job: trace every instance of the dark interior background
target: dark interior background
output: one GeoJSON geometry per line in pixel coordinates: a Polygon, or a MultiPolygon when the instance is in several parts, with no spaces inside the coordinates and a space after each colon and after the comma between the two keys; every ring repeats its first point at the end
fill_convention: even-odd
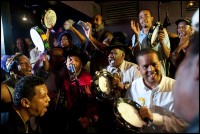
{"type": "Polygon", "coordinates": [[[90,17],[66,5],[58,1],[59,2],[51,2],[53,3],[46,1],[20,1],[11,1],[13,2],[9,2],[10,6],[11,19],[12,31],[13,40],[16,41],[14,40],[18,37],[22,37],[22,38],[27,36],[31,34],[29,32],[31,27],[38,26],[45,31],[47,30],[43,27],[41,22],[42,16],[45,12],[45,10],[51,9],[55,11],[57,16],[57,21],[54,27],[55,32],[56,31],[63,26],[64,21],[68,19],[72,19],[76,22],[78,22],[78,20],[90,21],[91,19],[90,17]],[[24,15],[29,19],[26,21],[24,21],[21,19],[24,15]]]}

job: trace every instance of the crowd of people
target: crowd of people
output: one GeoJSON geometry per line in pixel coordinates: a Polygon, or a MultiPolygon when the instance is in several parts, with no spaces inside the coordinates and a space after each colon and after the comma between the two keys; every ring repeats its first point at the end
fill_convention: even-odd
{"type": "Polygon", "coordinates": [[[185,18],[181,18],[176,21],[177,29],[177,37],[175,38],[170,36],[166,28],[162,28],[162,25],[153,25],[153,17],[151,11],[147,9],[142,9],[139,13],[139,23],[132,19],[130,23],[130,28],[133,32],[131,44],[127,44],[127,34],[120,31],[114,32],[107,30],[103,16],[98,14],[93,17],[91,22],[84,22],[87,27],[82,27],[84,32],[79,31],[72,20],[67,20],[63,26],[65,30],[52,33],[49,27],[46,32],[46,36],[51,48],[42,53],[28,36],[24,40],[19,37],[16,41],[16,49],[15,54],[2,56],[1,61],[1,132],[8,133],[78,133],[82,134],[91,133],[114,133],[118,134],[123,133],[178,133],[189,132],[199,133],[199,21],[195,21],[199,18],[199,8],[194,15],[192,20],[185,18]],[[151,38],[152,32],[158,27],[159,28],[157,37],[152,44],[151,38]],[[134,122],[135,118],[143,122],[141,127],[134,122]],[[124,103],[128,104],[132,108],[126,109],[124,103]],[[78,41],[74,42],[74,35],[78,41]],[[117,110],[119,114],[115,114],[117,110]]]}

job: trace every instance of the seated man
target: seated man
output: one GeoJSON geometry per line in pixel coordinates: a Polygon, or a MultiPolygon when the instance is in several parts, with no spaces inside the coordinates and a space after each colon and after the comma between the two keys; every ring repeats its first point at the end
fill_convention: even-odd
{"type": "Polygon", "coordinates": [[[26,76],[19,80],[15,87],[14,94],[13,104],[8,113],[1,113],[1,132],[6,133],[31,133],[32,131],[30,125],[30,118],[32,117],[43,116],[47,110],[47,107],[49,104],[50,99],[48,95],[48,90],[45,84],[44,85],[44,80],[39,77],[31,75],[30,76],[26,76]]]}
{"type": "Polygon", "coordinates": [[[174,114],[173,101],[172,91],[175,80],[171,78],[165,76],[161,74],[161,62],[160,62],[156,51],[152,49],[142,49],[138,54],[136,58],[138,64],[138,68],[140,71],[143,77],[140,78],[133,81],[129,90],[127,90],[126,96],[130,99],[142,105],[142,106],[139,111],[139,114],[142,119],[148,118],[153,121],[152,125],[145,127],[144,132],[179,132],[183,132],[188,125],[185,121],[181,119],[174,114]]]}
{"type": "MultiPolygon", "coordinates": [[[[116,89],[125,93],[126,91],[129,87],[132,82],[133,81],[138,78],[142,76],[137,68],[137,65],[134,63],[129,62],[125,60],[126,55],[129,51],[128,47],[125,44],[126,37],[125,37],[124,33],[120,32],[116,32],[112,34],[114,35],[114,36],[109,47],[105,48],[109,51],[108,58],[108,60],[109,64],[106,69],[107,71],[112,73],[115,76],[113,82],[116,86],[116,89]],[[116,74],[117,72],[117,76],[116,74]]],[[[123,94],[122,97],[124,97],[123,94]]]]}
{"type": "Polygon", "coordinates": [[[135,80],[141,76],[136,64],[129,62],[125,60],[126,53],[130,50],[125,45],[125,38],[123,33],[121,32],[115,32],[117,33],[113,33],[114,37],[111,42],[110,46],[105,49],[109,51],[108,60],[109,64],[106,68],[106,70],[112,74],[114,78],[111,78],[111,84],[109,85],[113,85],[114,91],[108,95],[112,96],[111,99],[103,99],[106,97],[101,97],[99,103],[98,102],[99,112],[99,120],[98,124],[99,129],[99,133],[124,133],[126,132],[120,130],[115,122],[115,117],[113,111],[113,101],[114,101],[120,97],[124,97],[127,89],[129,88],[131,83],[135,80]]]}

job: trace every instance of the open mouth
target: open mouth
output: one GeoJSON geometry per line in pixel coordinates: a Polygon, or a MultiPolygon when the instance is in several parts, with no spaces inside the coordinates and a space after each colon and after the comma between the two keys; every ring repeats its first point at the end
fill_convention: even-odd
{"type": "Polygon", "coordinates": [[[113,64],[115,61],[111,59],[109,61],[110,64],[113,64]]]}
{"type": "Polygon", "coordinates": [[[33,73],[32,69],[28,69],[24,71],[27,73],[25,74],[32,75],[33,73]]]}
{"type": "Polygon", "coordinates": [[[47,111],[47,109],[49,105],[49,104],[45,106],[44,107],[45,111],[47,111]]]}
{"type": "Polygon", "coordinates": [[[185,35],[185,32],[180,32],[179,35],[179,37],[181,37],[185,35]]]}

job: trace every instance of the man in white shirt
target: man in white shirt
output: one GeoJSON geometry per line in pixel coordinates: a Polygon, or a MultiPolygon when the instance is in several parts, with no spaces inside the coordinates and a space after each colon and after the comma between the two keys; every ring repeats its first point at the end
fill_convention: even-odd
{"type": "Polygon", "coordinates": [[[159,61],[157,52],[153,49],[147,48],[148,49],[144,49],[139,52],[136,58],[138,64],[138,68],[140,72],[142,75],[142,77],[138,79],[133,81],[129,90],[127,90],[126,96],[130,99],[142,105],[142,106],[139,111],[139,114],[142,119],[147,118],[148,118],[153,121],[152,122],[150,126],[145,127],[144,132],[179,132],[183,132],[188,125],[185,121],[176,116],[174,112],[173,101],[174,99],[172,95],[172,91],[175,80],[165,76],[161,74],[161,62],[159,61]]]}
{"type": "MultiPolygon", "coordinates": [[[[116,32],[112,34],[114,35],[114,37],[110,45],[107,49],[109,51],[108,60],[109,64],[106,69],[107,71],[112,73],[115,76],[112,82],[115,84],[117,89],[125,93],[128,88],[129,88],[131,83],[136,79],[142,76],[137,68],[137,64],[126,61],[125,58],[126,54],[129,50],[127,46],[125,45],[125,41],[126,37],[125,37],[124,33],[120,32],[116,32]]],[[[122,97],[124,97],[123,94],[122,97]]]]}
{"type": "Polygon", "coordinates": [[[169,37],[167,33],[166,29],[161,28],[160,22],[157,22],[157,27],[153,26],[153,22],[154,18],[152,15],[151,11],[147,9],[144,9],[140,11],[139,16],[139,22],[142,28],[141,31],[139,26],[138,22],[137,24],[134,20],[131,20],[131,29],[133,30],[134,34],[132,37],[132,46],[134,53],[135,56],[139,50],[146,48],[151,48],[157,51],[162,64],[162,74],[166,75],[167,68],[166,67],[166,59],[169,58],[170,54],[170,42],[169,37]],[[152,44],[151,42],[151,38],[154,42],[152,44]],[[158,33],[155,32],[157,31],[158,33]]]}
{"type": "MultiPolygon", "coordinates": [[[[119,129],[115,122],[116,120],[115,116],[113,112],[113,101],[114,101],[120,97],[124,97],[127,90],[132,82],[133,81],[140,77],[141,77],[141,75],[138,69],[136,64],[126,61],[125,58],[126,53],[129,49],[125,45],[125,39],[124,33],[120,32],[116,32],[112,34],[114,35],[109,47],[105,48],[108,52],[108,60],[109,64],[106,68],[106,71],[110,72],[112,74],[114,78],[111,78],[110,81],[111,81],[110,85],[114,85],[115,87],[113,93],[108,94],[114,99],[107,99],[100,101],[98,101],[99,113],[99,119],[98,124],[99,132],[97,133],[126,133],[121,129],[119,129]]],[[[101,83],[105,88],[109,89],[109,86],[108,86],[101,81],[101,83]]],[[[106,81],[105,83],[108,81],[104,80],[106,81]]]]}

